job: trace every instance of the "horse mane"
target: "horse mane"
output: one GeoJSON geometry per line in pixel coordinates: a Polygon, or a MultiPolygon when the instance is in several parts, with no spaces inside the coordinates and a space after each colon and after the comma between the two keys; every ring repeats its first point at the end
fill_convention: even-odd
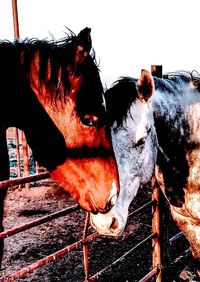
{"type": "Polygon", "coordinates": [[[27,87],[29,83],[29,76],[31,69],[31,63],[34,58],[35,53],[39,52],[39,81],[40,85],[44,83],[48,90],[48,94],[50,98],[55,101],[58,99],[66,98],[70,85],[68,70],[69,64],[72,68],[72,71],[75,71],[75,76],[79,76],[81,74],[83,78],[80,88],[76,95],[76,109],[79,116],[88,111],[97,111],[99,108],[100,99],[102,99],[103,88],[99,76],[99,67],[96,61],[94,48],[92,48],[89,56],[87,56],[82,64],[75,65],[75,54],[77,38],[74,33],[70,31],[66,35],[65,37],[59,40],[51,39],[52,40],[34,38],[19,40],[15,40],[11,42],[7,40],[0,41],[0,57],[2,73],[6,67],[8,75],[12,74],[12,77],[19,81],[24,83],[21,88],[27,87]],[[51,72],[50,77],[47,81],[47,70],[49,62],[51,66],[51,72]],[[98,94],[94,96],[94,92],[98,92],[98,94]],[[61,77],[59,79],[59,73],[61,73],[61,77]]]}
{"type": "MultiPolygon", "coordinates": [[[[129,77],[121,77],[112,84],[110,88],[105,91],[106,106],[108,111],[109,120],[112,126],[115,121],[117,126],[117,127],[122,126],[123,122],[127,117],[128,113],[130,113],[130,109],[131,105],[138,97],[136,85],[137,79],[129,77]]],[[[185,85],[192,82],[196,89],[200,92],[200,74],[196,71],[188,72],[190,71],[178,71],[176,72],[170,72],[163,75],[163,78],[154,77],[155,88],[166,92],[173,93],[181,92],[185,85]]]]}
{"type": "MultiPolygon", "coordinates": [[[[36,38],[26,38],[22,40],[16,38],[13,42],[7,41],[1,41],[0,43],[1,57],[4,57],[8,62],[10,54],[15,63],[16,67],[20,68],[22,75],[29,76],[31,64],[31,60],[32,61],[36,52],[39,51],[40,68],[39,69],[39,83],[46,83],[46,72],[49,60],[51,64],[51,75],[48,84],[49,88],[58,85],[58,76],[59,68],[61,68],[61,81],[63,85],[65,90],[69,88],[69,79],[67,73],[67,66],[70,62],[70,58],[74,54],[69,54],[69,50],[67,53],[67,49],[71,49],[71,53],[73,49],[70,45],[74,43],[76,38],[74,34],[70,33],[64,38],[60,40],[56,41],[54,39],[50,40],[44,39],[41,40],[36,38]],[[24,58],[20,62],[20,57],[24,58]]],[[[58,95],[57,91],[49,91],[53,94],[58,95]]]]}
{"type": "Polygon", "coordinates": [[[115,121],[117,123],[117,127],[122,126],[123,122],[127,117],[128,113],[130,113],[130,109],[131,105],[136,99],[138,96],[136,86],[136,79],[129,77],[120,77],[119,79],[112,84],[111,88],[107,89],[105,92],[106,107],[108,112],[109,121],[112,126],[115,121]]]}
{"type": "Polygon", "coordinates": [[[198,91],[200,92],[200,74],[195,70],[191,71],[183,71],[169,72],[164,74],[163,77],[164,78],[160,78],[154,77],[155,88],[157,89],[161,89],[162,91],[166,91],[172,93],[179,92],[184,88],[186,84],[190,83],[194,83],[193,84],[198,91]]]}

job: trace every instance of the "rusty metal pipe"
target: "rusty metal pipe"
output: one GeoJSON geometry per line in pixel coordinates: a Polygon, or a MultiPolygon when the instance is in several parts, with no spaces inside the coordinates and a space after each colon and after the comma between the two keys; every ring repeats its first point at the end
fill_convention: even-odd
{"type": "Polygon", "coordinates": [[[2,181],[0,183],[0,189],[3,188],[16,185],[21,184],[23,184],[29,182],[33,182],[45,179],[50,178],[50,174],[48,172],[44,172],[44,173],[37,174],[25,177],[21,177],[19,178],[13,179],[2,181]]]}
{"type": "Polygon", "coordinates": [[[21,177],[20,160],[20,156],[19,143],[19,131],[16,127],[15,129],[15,135],[16,149],[17,165],[17,173],[18,177],[21,177]]]}
{"type": "Polygon", "coordinates": [[[150,280],[150,279],[156,275],[158,275],[159,271],[160,273],[161,268],[162,267],[158,266],[154,268],[148,273],[140,280],[138,281],[141,282],[146,282],[150,280]]]}
{"type": "MultiPolygon", "coordinates": [[[[18,13],[17,4],[17,0],[12,0],[12,4],[13,18],[14,33],[14,37],[18,39],[19,37],[19,30],[18,13]]],[[[17,161],[17,165],[18,177],[22,176],[21,175],[20,164],[20,160],[19,143],[19,131],[16,127],[15,133],[16,147],[17,161]]]]}
{"type": "Polygon", "coordinates": [[[12,229],[6,230],[0,233],[0,239],[8,237],[26,230],[31,228],[45,223],[50,221],[51,220],[58,218],[62,216],[65,216],[70,213],[80,209],[81,208],[77,205],[75,205],[61,210],[59,211],[40,218],[29,222],[25,224],[12,229]]]}
{"type": "MultiPolygon", "coordinates": [[[[83,257],[84,263],[85,277],[85,281],[87,281],[89,277],[89,247],[87,242],[83,244],[83,257]]],[[[88,233],[88,229],[89,225],[90,215],[88,211],[86,214],[86,216],[84,230],[83,235],[83,239],[87,237],[88,233]]]]}
{"type": "Polygon", "coordinates": [[[143,210],[150,206],[154,205],[155,204],[155,200],[152,200],[150,201],[137,209],[132,212],[128,215],[128,219],[129,218],[134,215],[143,210]]]}
{"type": "Polygon", "coordinates": [[[179,238],[184,236],[182,232],[182,231],[176,234],[172,237],[169,239],[170,246],[171,245],[172,245],[174,241],[175,241],[179,238]]]}
{"type": "Polygon", "coordinates": [[[97,281],[99,277],[106,273],[111,267],[115,266],[115,265],[123,260],[134,251],[140,247],[142,245],[156,236],[158,235],[155,233],[154,233],[150,235],[136,245],[123,255],[115,261],[98,272],[88,279],[88,282],[92,282],[97,281]]]}
{"type": "Polygon", "coordinates": [[[92,241],[100,234],[94,233],[93,234],[72,244],[50,255],[26,267],[25,267],[11,275],[4,278],[0,279],[0,282],[8,282],[13,281],[20,278],[21,277],[25,276],[27,274],[32,272],[40,267],[41,267],[49,263],[54,261],[59,258],[65,255],[71,251],[80,247],[84,244],[92,241]]]}
{"type": "MultiPolygon", "coordinates": [[[[29,171],[28,151],[28,145],[23,131],[21,131],[21,136],[23,152],[23,156],[24,170],[24,176],[28,176],[30,174],[29,171]]],[[[18,13],[17,0],[12,0],[12,5],[13,17],[14,33],[14,37],[17,39],[19,39],[20,36],[19,31],[19,26],[18,13]]],[[[28,188],[30,187],[28,181],[25,185],[27,189],[28,188]]]]}
{"type": "MultiPolygon", "coordinates": [[[[155,177],[153,177],[152,180],[152,189],[153,187],[152,196],[152,200],[154,200],[157,204],[153,206],[152,207],[152,232],[157,234],[157,237],[153,238],[152,243],[152,260],[153,268],[157,267],[157,266],[161,265],[161,252],[160,233],[160,224],[161,226],[160,217],[159,201],[160,195],[160,190],[156,182],[155,177]]],[[[156,277],[156,282],[161,282],[162,280],[162,271],[159,271],[159,272],[156,277]]]]}
{"type": "Polygon", "coordinates": [[[13,17],[14,33],[15,38],[19,38],[19,28],[18,15],[17,0],[12,0],[12,5],[13,17]]]}
{"type": "MultiPolygon", "coordinates": [[[[28,146],[25,135],[23,131],[21,131],[22,148],[23,150],[23,167],[24,175],[22,176],[26,176],[25,177],[30,175],[29,168],[29,163],[28,150],[28,146]]],[[[25,188],[30,188],[30,183],[28,182],[26,183],[25,184],[25,188]]]]}

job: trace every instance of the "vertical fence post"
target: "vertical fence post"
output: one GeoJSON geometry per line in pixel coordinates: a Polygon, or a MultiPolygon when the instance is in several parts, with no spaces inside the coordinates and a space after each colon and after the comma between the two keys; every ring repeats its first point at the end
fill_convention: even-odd
{"type": "MultiPolygon", "coordinates": [[[[160,230],[161,226],[160,207],[160,190],[156,182],[155,176],[153,176],[152,181],[152,190],[153,188],[152,195],[152,200],[154,200],[156,204],[152,206],[152,232],[157,234],[157,235],[152,241],[152,254],[153,268],[158,267],[160,271],[158,271],[156,278],[156,282],[161,282],[162,280],[161,257],[161,237],[160,239],[161,234],[160,230]]],[[[152,75],[157,77],[162,78],[163,75],[162,70],[162,65],[151,65],[151,73],[152,75]]]]}
{"type": "Polygon", "coordinates": [[[156,182],[155,177],[156,176],[153,176],[152,181],[152,190],[153,188],[152,195],[152,200],[156,201],[155,202],[155,203],[152,207],[152,233],[156,233],[158,235],[152,239],[152,258],[153,270],[156,266],[159,270],[156,276],[156,282],[161,282],[162,280],[161,261],[161,247],[160,228],[161,223],[160,220],[160,210],[159,206],[160,202],[159,200],[160,196],[160,190],[156,182]]]}
{"type": "MultiPolygon", "coordinates": [[[[12,0],[13,22],[14,30],[14,34],[15,38],[19,38],[19,28],[18,17],[17,0],[12,0]]],[[[19,142],[19,131],[16,127],[15,134],[16,147],[17,163],[17,172],[19,178],[21,176],[20,163],[20,159],[19,142]]]]}
{"type": "MultiPolygon", "coordinates": [[[[29,175],[29,171],[28,154],[28,145],[25,136],[23,132],[21,132],[21,136],[23,152],[24,173],[24,176],[28,176],[29,175]]],[[[18,15],[17,0],[12,0],[13,19],[14,30],[14,34],[15,38],[19,39],[20,35],[19,34],[19,26],[18,15]]],[[[18,129],[16,129],[16,143],[17,143],[18,137],[18,129]]],[[[19,143],[18,145],[17,152],[17,156],[18,156],[20,156],[19,152],[19,143]]],[[[29,188],[30,184],[28,183],[26,183],[25,186],[27,188],[29,188]]],[[[19,158],[17,157],[17,161],[19,159],[19,163],[20,161],[20,157],[19,158]]],[[[16,145],[17,148],[17,144],[16,145]]],[[[19,171],[19,168],[18,169],[19,171]]]]}
{"type": "MultiPolygon", "coordinates": [[[[88,281],[89,277],[89,263],[88,256],[89,258],[88,242],[85,242],[83,245],[83,251],[84,261],[85,277],[85,281],[88,281]]],[[[90,217],[90,213],[88,212],[87,211],[86,216],[84,230],[83,239],[85,239],[87,237],[88,233],[89,221],[90,217]]]]}
{"type": "MultiPolygon", "coordinates": [[[[19,142],[19,131],[16,127],[15,130],[15,136],[16,148],[17,164],[17,173],[18,177],[21,177],[21,173],[20,162],[20,157],[19,142]]],[[[20,184],[19,186],[21,186],[20,184]]]]}
{"type": "MultiPolygon", "coordinates": [[[[23,156],[24,172],[24,176],[29,176],[29,164],[28,151],[28,147],[24,132],[22,130],[21,132],[22,147],[23,151],[23,156]]],[[[25,188],[29,188],[30,187],[30,183],[26,183],[25,186],[25,188]]]]}
{"type": "Polygon", "coordinates": [[[13,18],[14,33],[14,37],[16,38],[19,38],[19,27],[18,16],[17,1],[18,0],[12,0],[12,4],[13,18]]]}
{"type": "Polygon", "coordinates": [[[151,73],[154,77],[155,76],[159,78],[162,78],[163,74],[162,65],[151,65],[151,73]]]}

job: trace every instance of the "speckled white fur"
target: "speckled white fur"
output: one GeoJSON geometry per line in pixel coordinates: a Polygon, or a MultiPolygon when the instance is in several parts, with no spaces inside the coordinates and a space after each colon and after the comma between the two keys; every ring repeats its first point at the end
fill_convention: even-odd
{"type": "Polygon", "coordinates": [[[185,207],[189,213],[193,215],[196,218],[200,219],[200,158],[200,95],[194,88],[192,93],[190,88],[186,87],[182,95],[177,95],[175,100],[172,94],[172,96],[166,94],[162,92],[156,91],[153,97],[152,101],[152,105],[155,113],[161,116],[165,117],[165,120],[174,120],[173,126],[173,130],[180,132],[180,139],[185,138],[188,144],[195,144],[196,148],[189,150],[186,156],[189,166],[189,173],[187,181],[187,187],[193,186],[195,191],[191,193],[189,189],[185,189],[185,207]],[[177,119],[175,119],[175,111],[177,108],[177,104],[184,114],[177,119]],[[189,130],[185,133],[182,125],[186,120],[189,130]]]}
{"type": "Polygon", "coordinates": [[[151,179],[155,166],[157,151],[157,140],[154,125],[152,109],[148,103],[142,102],[138,99],[131,107],[128,115],[126,121],[124,121],[123,126],[114,131],[116,125],[114,124],[111,130],[112,134],[112,141],[115,155],[117,162],[121,187],[118,199],[114,207],[106,214],[91,215],[91,223],[99,233],[106,235],[112,235],[114,236],[120,233],[125,227],[128,215],[129,206],[136,195],[140,186],[141,185],[147,183],[151,179]],[[134,145],[142,138],[146,138],[144,146],[135,148],[134,145]],[[110,228],[112,222],[114,218],[118,221],[118,227],[110,228]],[[151,128],[151,132],[147,135],[147,129],[151,128]]]}
{"type": "MultiPolygon", "coordinates": [[[[137,100],[132,105],[126,120],[123,125],[115,130],[115,124],[111,129],[113,146],[118,166],[121,188],[119,196],[115,205],[106,215],[98,214],[91,217],[92,225],[101,233],[107,235],[118,235],[124,228],[127,220],[129,205],[136,195],[140,185],[147,183],[150,179],[154,171],[156,161],[157,149],[157,139],[154,125],[153,110],[155,115],[163,118],[167,122],[173,120],[173,130],[179,132],[178,136],[181,139],[175,141],[178,142],[185,137],[188,143],[196,143],[196,149],[189,152],[185,158],[192,159],[190,166],[187,186],[193,185],[197,190],[190,193],[185,189],[185,198],[184,211],[196,219],[200,219],[200,94],[189,84],[181,94],[174,96],[175,94],[156,90],[150,102],[146,103],[137,100]],[[142,137],[146,138],[144,147],[133,147],[142,137]],[[184,123],[186,119],[189,127],[189,132],[185,132],[184,123]],[[118,225],[112,228],[113,220],[117,220],[118,225]],[[177,107],[182,114],[177,119],[177,107]],[[150,133],[147,137],[147,128],[152,128],[150,133]]],[[[193,226],[194,237],[198,239],[200,245],[200,226],[193,226]]],[[[181,217],[181,209],[179,215],[173,212],[174,219],[181,217]]],[[[158,179],[162,180],[161,186],[164,187],[162,175],[157,175],[158,179]]],[[[187,217],[188,225],[188,231],[191,227],[191,223],[187,217]]]]}

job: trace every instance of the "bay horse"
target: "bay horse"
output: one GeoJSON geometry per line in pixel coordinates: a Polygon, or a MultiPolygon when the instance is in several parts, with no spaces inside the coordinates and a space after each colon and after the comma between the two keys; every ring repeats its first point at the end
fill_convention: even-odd
{"type": "Polygon", "coordinates": [[[123,231],[127,220],[129,205],[136,195],[140,186],[147,183],[155,173],[156,178],[170,204],[171,213],[174,220],[190,243],[192,253],[194,257],[200,259],[200,76],[195,72],[180,72],[170,73],[161,78],[154,77],[148,72],[143,70],[139,79],[124,77],[120,79],[109,89],[105,93],[107,108],[111,125],[113,147],[117,161],[119,172],[121,189],[116,204],[108,213],[100,215],[91,215],[91,221],[93,226],[102,234],[115,236],[123,231]]]}
{"type": "MultiPolygon", "coordinates": [[[[103,89],[99,73],[99,68],[96,61],[91,38],[91,29],[86,27],[77,36],[71,31],[66,37],[57,41],[53,40],[25,39],[12,42],[4,40],[0,42],[0,66],[1,70],[0,81],[1,88],[0,113],[0,180],[9,179],[9,163],[5,132],[8,127],[15,127],[24,131],[28,144],[32,150],[35,160],[50,172],[50,176],[72,195],[79,205],[87,211],[95,213],[108,211],[115,202],[119,189],[119,183],[117,167],[112,145],[109,125],[106,123],[107,117],[103,93],[103,89]]],[[[6,195],[6,189],[0,189],[0,231],[3,231],[3,202],[6,195]]]]}

